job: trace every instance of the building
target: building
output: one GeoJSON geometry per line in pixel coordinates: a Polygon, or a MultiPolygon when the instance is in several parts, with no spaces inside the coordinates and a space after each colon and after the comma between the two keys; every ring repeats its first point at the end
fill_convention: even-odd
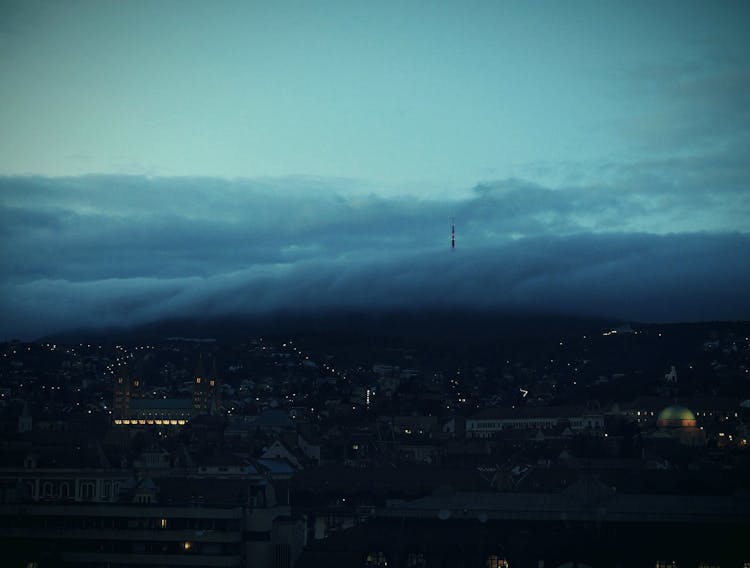
{"type": "Polygon", "coordinates": [[[277,491],[276,487],[260,474],[241,479],[221,479],[189,477],[138,478],[133,471],[95,471],[85,470],[47,471],[16,472],[18,483],[6,471],[1,474],[0,541],[4,555],[4,565],[16,566],[134,567],[161,566],[290,568],[306,542],[305,520],[292,518],[286,490],[277,491]]]}
{"type": "Polygon", "coordinates": [[[533,429],[544,430],[556,429],[565,426],[570,428],[574,432],[587,432],[599,435],[604,434],[604,415],[597,411],[593,411],[583,407],[522,407],[518,408],[491,408],[481,411],[473,416],[466,419],[466,438],[490,438],[505,430],[533,429]]]}
{"type": "Polygon", "coordinates": [[[198,370],[194,379],[193,390],[193,409],[195,414],[202,414],[217,413],[221,406],[221,390],[215,363],[212,366],[211,372],[207,374],[203,372],[203,361],[199,362],[198,370]]]}
{"type": "Polygon", "coordinates": [[[706,437],[703,429],[698,427],[696,418],[693,412],[685,407],[677,405],[672,405],[663,409],[658,415],[656,423],[659,430],[651,436],[652,438],[665,437],[670,438],[675,440],[684,446],[704,446],[706,443],[706,437]]]}
{"type": "Polygon", "coordinates": [[[713,566],[744,568],[750,561],[750,542],[746,537],[750,528],[750,502],[747,496],[707,496],[619,494],[592,477],[580,479],[560,492],[532,493],[480,493],[443,490],[413,501],[392,501],[376,510],[367,521],[323,540],[312,540],[300,559],[299,568],[314,566],[445,568],[452,566],[487,568],[550,568],[624,566],[631,568],[702,568],[713,566]]]}
{"type": "Polygon", "coordinates": [[[182,426],[196,414],[191,399],[149,398],[130,399],[127,411],[114,414],[113,425],[136,426],[182,426]]]}
{"type": "Polygon", "coordinates": [[[214,414],[221,411],[221,389],[215,366],[208,376],[202,372],[202,364],[199,364],[199,369],[193,381],[193,389],[192,398],[146,397],[143,379],[140,373],[136,372],[131,373],[126,369],[121,372],[115,380],[113,399],[113,412],[112,419],[115,426],[167,427],[184,425],[193,417],[204,414],[214,414]]]}

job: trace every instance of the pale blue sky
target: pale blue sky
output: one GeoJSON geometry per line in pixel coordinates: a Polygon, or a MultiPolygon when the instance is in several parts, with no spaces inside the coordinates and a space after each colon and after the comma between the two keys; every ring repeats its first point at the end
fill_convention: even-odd
{"type": "Polygon", "coordinates": [[[248,177],[301,175],[355,179],[371,190],[431,194],[465,193],[477,182],[514,176],[546,183],[582,178],[603,179],[593,168],[604,165],[717,151],[720,144],[735,144],[730,118],[716,108],[735,73],[747,73],[749,4],[721,2],[248,2],[132,1],[49,2],[1,1],[0,70],[0,173],[54,176],[99,173],[187,176],[248,177]],[[704,115],[717,122],[720,136],[700,121],[704,115]]]}
{"type": "Polygon", "coordinates": [[[750,2],[626,1],[421,2],[357,1],[253,2],[0,0],[0,337],[32,337],[69,327],[133,324],[186,315],[257,314],[289,309],[474,307],[583,314],[651,321],[750,319],[750,2]],[[457,249],[450,252],[450,218],[457,220],[457,249]]]}

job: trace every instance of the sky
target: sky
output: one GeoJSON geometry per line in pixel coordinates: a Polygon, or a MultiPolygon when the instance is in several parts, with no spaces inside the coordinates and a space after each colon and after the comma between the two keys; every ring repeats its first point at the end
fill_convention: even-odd
{"type": "Polygon", "coordinates": [[[75,327],[137,324],[174,316],[266,313],[278,309],[460,307],[545,311],[658,322],[750,318],[750,45],[748,2],[417,2],[253,2],[0,0],[0,338],[28,338],[75,327]],[[456,222],[457,248],[450,252],[450,219],[456,222]]]}

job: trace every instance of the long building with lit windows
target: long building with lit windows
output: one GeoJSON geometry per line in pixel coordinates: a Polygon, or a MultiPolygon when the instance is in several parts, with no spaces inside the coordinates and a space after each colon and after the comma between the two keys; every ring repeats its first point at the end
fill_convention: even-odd
{"type": "Polygon", "coordinates": [[[548,430],[564,426],[568,427],[573,432],[586,432],[593,435],[604,435],[604,416],[602,412],[590,410],[584,407],[516,407],[512,408],[491,408],[485,409],[466,419],[466,438],[491,438],[505,431],[534,429],[539,430],[548,430]]]}
{"type": "Polygon", "coordinates": [[[143,398],[130,400],[128,407],[121,412],[116,414],[114,420],[114,425],[149,426],[181,426],[185,424],[196,414],[191,399],[152,399],[143,398]]]}
{"type": "Polygon", "coordinates": [[[142,377],[139,372],[129,373],[125,370],[115,379],[113,402],[113,422],[115,426],[157,427],[184,426],[192,417],[203,414],[215,414],[221,412],[221,386],[214,367],[210,373],[206,374],[199,370],[193,380],[193,389],[192,398],[163,398],[149,397],[144,386],[142,377]]]}

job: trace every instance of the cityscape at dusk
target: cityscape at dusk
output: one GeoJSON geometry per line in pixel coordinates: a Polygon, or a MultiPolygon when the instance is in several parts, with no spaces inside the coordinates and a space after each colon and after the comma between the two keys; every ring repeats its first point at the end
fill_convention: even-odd
{"type": "Polygon", "coordinates": [[[4,567],[94,567],[632,568],[750,568],[750,12],[747,1],[602,1],[348,2],[0,0],[0,541],[4,567]]]}

